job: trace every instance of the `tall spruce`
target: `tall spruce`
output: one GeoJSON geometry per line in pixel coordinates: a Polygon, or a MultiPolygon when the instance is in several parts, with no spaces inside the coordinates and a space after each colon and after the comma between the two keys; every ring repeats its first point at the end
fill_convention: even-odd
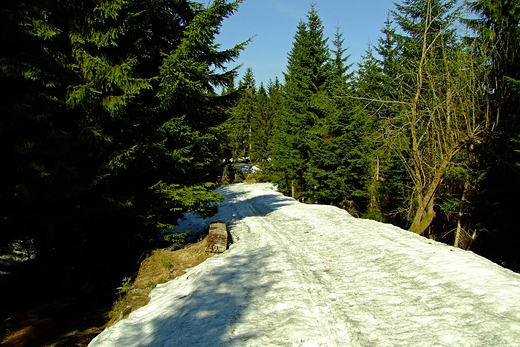
{"type": "Polygon", "coordinates": [[[330,57],[326,39],[323,33],[324,29],[314,3],[307,15],[307,21],[300,21],[298,25],[293,46],[288,55],[288,61],[287,70],[284,74],[285,79],[282,110],[277,130],[273,159],[273,180],[279,184],[280,190],[298,199],[309,198],[315,188],[307,183],[305,175],[309,168],[309,158],[312,145],[309,137],[311,130],[315,131],[313,137],[319,136],[322,123],[326,115],[328,99],[327,94],[330,78],[330,57]]]}
{"type": "Polygon", "coordinates": [[[253,130],[251,136],[251,144],[250,153],[251,163],[261,168],[266,168],[270,157],[273,132],[275,123],[276,109],[271,107],[268,92],[262,83],[261,83],[256,95],[255,111],[251,120],[251,127],[253,130]]]}
{"type": "Polygon", "coordinates": [[[382,129],[382,114],[385,104],[380,101],[384,99],[387,90],[384,82],[385,76],[380,65],[380,61],[375,58],[373,49],[370,45],[358,64],[357,74],[352,84],[353,86],[351,106],[351,113],[360,118],[370,119],[370,123],[366,124],[364,137],[365,147],[363,153],[367,161],[367,166],[365,174],[362,180],[366,181],[367,204],[366,207],[366,217],[379,220],[383,220],[383,212],[386,200],[386,195],[381,194],[381,185],[386,172],[386,168],[388,164],[383,144],[384,140],[382,129]]]}
{"type": "Polygon", "coordinates": [[[261,159],[257,163],[263,171],[266,177],[270,176],[272,165],[272,161],[274,150],[276,135],[277,124],[279,124],[282,106],[283,92],[283,87],[278,78],[276,77],[274,83],[271,79],[268,83],[266,89],[268,98],[267,103],[267,107],[262,106],[262,102],[259,102],[259,107],[266,112],[264,113],[259,113],[262,123],[265,128],[262,132],[265,136],[260,137],[262,146],[256,148],[257,157],[261,159]],[[266,148],[264,153],[259,153],[263,146],[266,148]]]}
{"type": "Polygon", "coordinates": [[[0,169],[1,185],[1,227],[3,241],[30,240],[37,248],[40,258],[81,259],[88,252],[115,250],[116,245],[130,244],[133,237],[154,241],[159,229],[171,226],[183,211],[192,210],[209,214],[208,203],[220,199],[208,189],[218,173],[221,125],[233,100],[230,95],[216,96],[214,88],[227,86],[237,72],[220,70],[236,58],[244,44],[220,51],[215,39],[223,20],[237,9],[240,2],[213,1],[209,7],[191,1],[83,1],[71,2],[11,1],[1,3],[2,31],[0,38],[2,45],[0,79],[2,114],[0,133],[2,147],[0,157],[6,164],[0,169]]]}
{"type": "Polygon", "coordinates": [[[312,97],[321,115],[307,134],[309,146],[309,156],[307,164],[307,170],[304,176],[308,190],[305,195],[306,201],[311,203],[315,202],[325,204],[335,204],[339,206],[346,206],[351,192],[345,185],[346,176],[341,165],[343,154],[338,148],[338,120],[343,112],[344,96],[348,90],[346,61],[349,57],[344,55],[347,50],[343,45],[344,41],[338,27],[332,42],[334,48],[329,52],[328,73],[328,80],[321,90],[312,97]]]}
{"type": "Polygon", "coordinates": [[[240,92],[240,97],[236,105],[231,112],[232,116],[230,120],[230,145],[232,149],[232,156],[235,161],[241,158],[250,157],[252,129],[252,119],[256,110],[256,98],[257,90],[253,72],[251,68],[247,68],[243,77],[239,84],[238,88],[240,92]]]}
{"type": "Polygon", "coordinates": [[[399,61],[398,36],[390,16],[388,16],[381,31],[381,35],[375,48],[369,47],[359,63],[358,73],[355,83],[355,94],[358,102],[358,106],[372,118],[372,132],[369,142],[372,149],[370,160],[369,204],[368,208],[370,217],[391,222],[406,227],[407,223],[406,213],[408,209],[412,183],[406,169],[406,160],[409,156],[406,132],[397,130],[406,128],[398,116],[404,106],[399,100],[400,89],[404,88],[402,67],[399,61]]]}
{"type": "Polygon", "coordinates": [[[319,147],[327,161],[326,166],[317,166],[322,170],[322,174],[327,173],[328,177],[320,184],[324,189],[325,196],[321,200],[348,209],[353,215],[360,215],[366,212],[368,192],[367,187],[369,149],[366,136],[368,129],[369,116],[357,108],[353,98],[354,90],[352,81],[353,75],[349,70],[352,64],[348,64],[349,55],[344,54],[349,50],[344,47],[343,35],[337,27],[332,45],[333,44],[331,61],[332,73],[331,84],[329,88],[329,97],[332,102],[326,121],[326,135],[321,138],[322,142],[319,147]]]}

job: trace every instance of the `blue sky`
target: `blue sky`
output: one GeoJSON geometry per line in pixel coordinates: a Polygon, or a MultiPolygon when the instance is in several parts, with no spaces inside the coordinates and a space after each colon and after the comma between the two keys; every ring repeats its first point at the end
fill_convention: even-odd
{"type": "Polygon", "coordinates": [[[298,22],[305,19],[313,1],[325,28],[325,36],[332,40],[338,25],[343,34],[344,46],[348,48],[347,54],[352,55],[347,63],[357,63],[367,48],[369,43],[375,46],[389,11],[394,9],[394,1],[389,0],[245,0],[235,14],[224,21],[221,32],[216,41],[221,44],[223,48],[228,48],[251,37],[255,37],[242,53],[236,64],[244,64],[240,71],[241,77],[247,67],[252,67],[257,85],[261,82],[266,84],[277,77],[283,82],[283,73],[286,69],[288,53],[292,47],[298,22]]]}

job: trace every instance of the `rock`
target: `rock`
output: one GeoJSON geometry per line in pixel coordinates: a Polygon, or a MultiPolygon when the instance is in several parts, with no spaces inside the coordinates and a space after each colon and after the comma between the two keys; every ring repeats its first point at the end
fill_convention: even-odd
{"type": "Polygon", "coordinates": [[[210,223],[209,229],[209,233],[207,241],[206,251],[213,253],[220,253],[224,252],[227,248],[228,244],[228,236],[226,224],[221,222],[210,223]]]}

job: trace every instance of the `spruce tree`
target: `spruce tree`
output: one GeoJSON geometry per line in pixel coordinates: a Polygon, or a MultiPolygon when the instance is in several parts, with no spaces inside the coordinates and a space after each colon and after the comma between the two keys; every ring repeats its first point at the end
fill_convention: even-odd
{"type": "Polygon", "coordinates": [[[253,72],[251,68],[247,68],[243,78],[239,83],[238,88],[240,92],[240,97],[236,105],[231,112],[232,117],[230,119],[230,145],[232,149],[232,155],[235,162],[240,158],[250,157],[252,129],[252,119],[254,116],[256,109],[256,93],[257,95],[256,84],[253,72]]]}
{"type": "Polygon", "coordinates": [[[309,163],[310,150],[313,145],[311,137],[316,138],[320,133],[321,124],[327,113],[327,88],[330,84],[330,57],[326,39],[323,33],[324,29],[314,4],[307,15],[307,22],[299,21],[293,47],[288,55],[288,61],[287,70],[284,74],[285,79],[282,110],[277,130],[273,159],[273,180],[279,183],[280,190],[299,199],[304,199],[311,196],[315,188],[307,184],[305,174],[310,168],[309,163]],[[315,134],[310,135],[312,129],[315,134]]]}
{"type": "MultiPolygon", "coordinates": [[[[265,124],[269,123],[269,134],[267,134],[267,151],[263,155],[266,159],[266,161],[260,162],[260,166],[265,173],[267,178],[271,174],[272,162],[276,137],[276,132],[277,126],[280,122],[282,101],[283,99],[283,87],[278,78],[276,77],[274,82],[270,80],[267,86],[268,101],[266,113],[267,118],[266,119],[265,124]]],[[[261,104],[258,106],[262,107],[261,104]]]]}
{"type": "Polygon", "coordinates": [[[311,187],[315,187],[313,194],[313,200],[322,203],[333,204],[347,209],[353,214],[358,215],[366,209],[366,188],[367,166],[366,159],[367,152],[365,134],[367,130],[365,121],[369,118],[355,109],[352,97],[352,74],[348,72],[351,65],[347,64],[349,56],[345,54],[347,50],[343,45],[344,41],[342,33],[336,28],[333,44],[332,55],[330,59],[330,79],[327,88],[326,98],[322,98],[322,109],[327,111],[319,127],[314,127],[314,141],[311,151],[309,170],[307,177],[311,187]]]}
{"type": "MultiPolygon", "coordinates": [[[[251,163],[261,168],[267,168],[268,161],[270,157],[275,118],[276,113],[276,109],[271,107],[268,92],[262,83],[261,83],[256,96],[255,111],[251,120],[251,126],[252,130],[251,137],[251,147],[250,151],[251,163]]],[[[272,86],[267,87],[272,88],[272,86]]]]}
{"type": "Polygon", "coordinates": [[[5,240],[28,239],[37,245],[40,256],[66,256],[56,250],[70,250],[71,257],[81,258],[83,252],[132,243],[133,238],[155,240],[159,229],[170,227],[184,211],[191,210],[209,214],[208,204],[220,199],[208,190],[217,175],[220,162],[219,144],[223,135],[222,124],[226,117],[225,109],[232,105],[233,95],[216,96],[215,89],[230,84],[237,70],[223,71],[224,66],[236,58],[243,45],[220,51],[215,39],[223,20],[238,8],[239,2],[214,1],[209,7],[189,1],[142,2],[138,1],[85,1],[71,2],[3,2],[1,6],[2,25],[1,42],[7,49],[2,50],[0,83],[2,107],[0,134],[2,140],[1,158],[7,162],[1,169],[1,230],[5,240]]]}
{"type": "Polygon", "coordinates": [[[409,157],[406,132],[393,130],[397,128],[404,130],[405,125],[399,122],[399,115],[403,107],[399,101],[399,92],[404,85],[402,81],[403,75],[397,42],[398,37],[392,21],[390,15],[385,22],[377,46],[368,48],[359,65],[357,77],[354,84],[358,107],[372,118],[372,127],[369,131],[369,141],[371,150],[370,165],[369,202],[368,208],[370,217],[391,222],[406,227],[407,223],[407,215],[402,211],[407,211],[412,184],[403,159],[409,157]]]}
{"type": "Polygon", "coordinates": [[[334,35],[334,39],[332,41],[333,46],[331,60],[331,66],[333,94],[339,94],[347,92],[349,85],[349,83],[352,79],[354,74],[348,71],[351,69],[352,65],[347,63],[350,57],[350,54],[346,55],[348,48],[344,47],[344,41],[343,34],[340,30],[340,27],[336,27],[336,31],[334,35]]]}

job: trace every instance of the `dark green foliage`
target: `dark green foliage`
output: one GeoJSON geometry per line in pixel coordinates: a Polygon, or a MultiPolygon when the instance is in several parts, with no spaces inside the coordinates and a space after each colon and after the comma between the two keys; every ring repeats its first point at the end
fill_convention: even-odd
{"type": "Polygon", "coordinates": [[[481,0],[471,2],[471,8],[478,18],[465,21],[477,32],[475,39],[480,45],[480,54],[484,55],[488,64],[489,75],[483,82],[487,87],[487,93],[483,95],[489,110],[488,118],[494,129],[493,137],[475,148],[479,157],[480,170],[485,172],[485,178],[481,183],[481,193],[479,197],[476,218],[483,233],[480,239],[485,255],[495,260],[505,261],[511,265],[515,261],[519,267],[518,250],[520,243],[520,234],[517,227],[518,223],[516,215],[520,205],[517,197],[520,192],[520,171],[517,163],[520,163],[517,139],[520,132],[520,94],[518,88],[520,77],[520,7],[517,0],[498,1],[481,0]]]}
{"type": "Polygon", "coordinates": [[[240,97],[236,105],[231,111],[231,117],[228,121],[230,130],[229,135],[229,144],[231,148],[232,158],[236,161],[240,158],[250,157],[252,129],[252,119],[256,111],[256,87],[253,72],[251,68],[248,68],[243,78],[239,84],[240,97]]]}
{"type": "Polygon", "coordinates": [[[275,87],[272,83],[268,86],[270,93],[268,93],[262,82],[259,88],[256,96],[255,111],[251,120],[251,142],[250,155],[251,163],[263,168],[267,168],[270,155],[272,151],[272,142],[275,118],[277,110],[273,105],[270,100],[273,94],[278,92],[275,88],[280,88],[279,85],[275,87]]]}
{"type": "Polygon", "coordinates": [[[266,89],[262,82],[257,90],[255,83],[252,69],[248,68],[243,78],[240,82],[238,91],[240,96],[236,106],[231,109],[230,114],[231,115],[226,124],[229,144],[228,145],[230,156],[235,161],[249,159],[250,164],[258,167],[262,169],[263,175],[267,175],[270,170],[273,153],[274,132],[280,110],[282,93],[282,87],[277,78],[274,83],[270,81],[266,89]]]}
{"type": "Polygon", "coordinates": [[[344,208],[356,214],[366,210],[368,198],[368,166],[370,149],[367,140],[368,131],[371,120],[370,116],[358,109],[352,99],[351,74],[343,38],[338,28],[332,41],[333,49],[329,49],[326,37],[324,39],[322,21],[313,5],[307,16],[307,21],[298,23],[294,44],[289,56],[280,115],[276,126],[271,177],[283,192],[308,203],[333,204],[344,208]]]}
{"type": "Polygon", "coordinates": [[[312,196],[310,189],[316,189],[306,183],[305,173],[308,169],[311,152],[311,148],[320,137],[324,135],[323,123],[330,103],[327,92],[327,88],[331,79],[329,50],[326,44],[327,39],[323,38],[323,28],[322,23],[313,4],[307,16],[307,22],[301,21],[298,25],[293,47],[288,56],[288,62],[283,95],[282,109],[276,131],[273,158],[273,178],[283,192],[302,199],[312,196]]]}
{"type": "Polygon", "coordinates": [[[229,86],[236,71],[220,72],[224,65],[236,58],[243,44],[221,52],[214,40],[223,19],[237,10],[239,2],[214,1],[210,7],[191,1],[85,1],[71,2],[32,1],[2,2],[0,10],[2,30],[0,41],[3,47],[0,59],[1,72],[0,79],[2,116],[0,128],[2,166],[0,170],[1,192],[1,236],[4,241],[23,238],[34,239],[41,256],[55,254],[57,250],[68,249],[80,259],[83,250],[103,249],[103,245],[129,244],[134,237],[147,242],[156,238],[157,228],[170,226],[183,211],[191,210],[209,214],[208,205],[220,199],[210,189],[218,174],[223,123],[233,102],[232,95],[216,96],[213,88],[229,86]]]}
{"type": "Polygon", "coordinates": [[[378,44],[375,48],[369,47],[359,63],[358,73],[354,83],[354,94],[357,99],[358,111],[371,119],[366,140],[370,149],[366,151],[369,168],[367,180],[369,195],[368,213],[381,219],[406,227],[406,212],[411,192],[411,180],[403,159],[409,155],[405,127],[400,126],[401,131],[396,131],[393,125],[397,116],[401,111],[403,105],[397,102],[402,85],[400,83],[402,65],[399,61],[399,53],[397,49],[397,35],[389,18],[382,29],[382,35],[378,40],[378,44]]]}

